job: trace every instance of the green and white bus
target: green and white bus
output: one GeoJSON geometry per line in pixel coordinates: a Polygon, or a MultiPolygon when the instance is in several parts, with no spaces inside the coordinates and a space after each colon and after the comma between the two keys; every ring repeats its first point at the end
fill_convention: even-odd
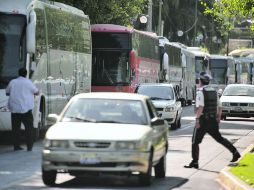
{"type": "Polygon", "coordinates": [[[10,113],[7,106],[8,97],[5,94],[5,89],[10,80],[17,77],[19,68],[26,67],[30,78],[40,90],[40,96],[35,98],[35,107],[33,111],[34,117],[34,126],[38,132],[50,123],[45,118],[50,113],[59,113],[71,97],[75,94],[83,92],[90,92],[91,88],[91,33],[89,17],[82,11],[76,8],[60,3],[43,0],[0,0],[0,132],[11,130],[11,126],[10,113]]]}

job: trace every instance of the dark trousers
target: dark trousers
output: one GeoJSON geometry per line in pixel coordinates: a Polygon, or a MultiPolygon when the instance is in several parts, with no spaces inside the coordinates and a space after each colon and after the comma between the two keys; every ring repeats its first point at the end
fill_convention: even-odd
{"type": "Polygon", "coordinates": [[[192,140],[192,155],[193,161],[198,162],[199,158],[199,145],[202,141],[205,134],[207,133],[213,137],[217,142],[221,144],[225,147],[232,153],[233,153],[238,150],[225,138],[222,137],[219,131],[219,126],[217,120],[216,122],[216,118],[206,118],[203,116],[201,116],[199,121],[200,123],[200,128],[198,128],[194,127],[193,135],[192,140]]]}
{"type": "Polygon", "coordinates": [[[23,123],[25,127],[25,134],[27,147],[28,149],[32,149],[34,140],[33,129],[34,131],[33,122],[33,117],[32,112],[30,109],[28,112],[24,113],[11,113],[12,130],[13,134],[13,140],[14,148],[20,146],[20,139],[21,127],[21,123],[23,123]]]}

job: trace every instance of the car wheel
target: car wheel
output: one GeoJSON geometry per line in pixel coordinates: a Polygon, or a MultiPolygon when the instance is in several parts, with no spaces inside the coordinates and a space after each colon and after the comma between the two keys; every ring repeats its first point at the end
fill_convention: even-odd
{"type": "Polygon", "coordinates": [[[155,177],[158,178],[165,178],[166,174],[166,153],[160,160],[158,164],[154,167],[155,171],[155,177]]]}
{"type": "Polygon", "coordinates": [[[48,186],[51,186],[55,184],[57,172],[55,171],[45,171],[43,168],[42,170],[42,179],[44,184],[48,186]]]}
{"type": "Polygon", "coordinates": [[[177,124],[177,128],[181,128],[181,117],[179,117],[177,124]]]}
{"type": "Polygon", "coordinates": [[[172,125],[171,123],[171,128],[169,129],[173,130],[177,129],[178,125],[178,121],[177,117],[178,119],[178,115],[177,113],[175,120],[175,121],[172,125]]]}
{"type": "Polygon", "coordinates": [[[226,120],[226,115],[222,116],[221,115],[221,120],[226,120]]]}
{"type": "Polygon", "coordinates": [[[142,173],[142,171],[139,175],[139,184],[142,186],[150,186],[152,182],[152,160],[153,154],[151,153],[149,158],[148,169],[146,173],[142,173]]]}

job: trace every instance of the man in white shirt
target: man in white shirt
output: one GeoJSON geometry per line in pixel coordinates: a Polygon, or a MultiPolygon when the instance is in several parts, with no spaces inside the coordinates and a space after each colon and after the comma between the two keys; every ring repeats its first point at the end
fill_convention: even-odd
{"type": "Polygon", "coordinates": [[[33,143],[34,139],[33,134],[34,127],[33,126],[33,119],[32,110],[34,107],[34,97],[35,95],[39,95],[39,92],[37,88],[30,80],[26,78],[27,74],[27,70],[25,68],[21,68],[20,70],[19,68],[19,75],[20,76],[15,79],[11,80],[6,89],[6,95],[9,96],[8,105],[8,107],[11,112],[11,120],[12,124],[13,140],[14,150],[21,150],[24,148],[20,147],[20,137],[21,123],[23,123],[25,127],[26,140],[27,146],[27,151],[32,151],[33,143]]]}
{"type": "Polygon", "coordinates": [[[201,72],[199,76],[199,82],[200,86],[197,90],[196,97],[196,121],[193,133],[192,140],[192,160],[189,164],[184,166],[186,168],[200,168],[198,163],[199,159],[199,145],[202,141],[206,133],[212,136],[217,142],[221,144],[226,148],[232,153],[232,158],[231,162],[235,162],[240,158],[240,154],[237,150],[235,146],[229,141],[220,134],[219,129],[219,124],[220,122],[222,109],[221,108],[221,104],[216,91],[214,88],[208,86],[211,79],[210,75],[205,72],[201,72]]]}

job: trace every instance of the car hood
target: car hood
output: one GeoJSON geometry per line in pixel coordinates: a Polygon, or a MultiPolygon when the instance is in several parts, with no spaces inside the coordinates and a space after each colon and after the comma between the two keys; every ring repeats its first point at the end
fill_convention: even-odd
{"type": "Polygon", "coordinates": [[[254,97],[244,96],[222,96],[220,99],[221,102],[229,102],[244,103],[254,103],[254,97]]]}
{"type": "Polygon", "coordinates": [[[175,101],[173,100],[152,100],[153,103],[156,108],[163,108],[167,106],[174,105],[175,103],[175,101]]]}
{"type": "Polygon", "coordinates": [[[108,140],[112,141],[119,140],[138,140],[140,139],[151,130],[152,130],[150,126],[146,125],[123,124],[115,123],[94,123],[74,122],[59,122],[49,128],[46,134],[46,139],[62,139],[75,140],[79,139],[86,140],[108,140]]]}

